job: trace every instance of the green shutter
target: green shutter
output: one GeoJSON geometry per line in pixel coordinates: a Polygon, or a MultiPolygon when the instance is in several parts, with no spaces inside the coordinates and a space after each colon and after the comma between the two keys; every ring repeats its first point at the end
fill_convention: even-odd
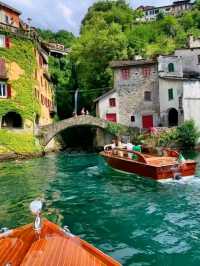
{"type": "Polygon", "coordinates": [[[169,89],[168,90],[168,98],[169,100],[173,100],[174,98],[173,93],[173,89],[171,88],[169,89]]]}

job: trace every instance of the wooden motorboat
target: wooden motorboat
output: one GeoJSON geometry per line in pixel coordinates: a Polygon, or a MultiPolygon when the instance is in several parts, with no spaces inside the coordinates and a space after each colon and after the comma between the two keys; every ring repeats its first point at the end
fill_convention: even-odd
{"type": "Polygon", "coordinates": [[[195,175],[196,166],[196,162],[193,160],[185,160],[179,161],[180,155],[177,151],[175,151],[168,149],[164,149],[165,154],[164,156],[160,156],[145,154],[139,152],[126,150],[124,149],[115,148],[115,149],[104,151],[99,154],[104,157],[108,164],[115,169],[130,173],[136,174],[142,176],[151,178],[157,180],[176,179],[180,179],[183,177],[189,177],[195,175]],[[130,154],[134,154],[134,158],[131,158],[130,154]]]}
{"type": "Polygon", "coordinates": [[[67,230],[62,229],[57,225],[47,220],[41,221],[40,212],[36,212],[36,218],[34,226],[31,224],[12,230],[0,234],[0,265],[5,266],[42,266],[46,265],[51,266],[106,266],[104,265],[113,266],[120,266],[121,264],[78,237],[73,235],[67,230]]]}

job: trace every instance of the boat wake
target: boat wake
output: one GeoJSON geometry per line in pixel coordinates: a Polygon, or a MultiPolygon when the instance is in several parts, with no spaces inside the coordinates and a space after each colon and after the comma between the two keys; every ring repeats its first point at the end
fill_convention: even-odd
{"type": "Polygon", "coordinates": [[[158,180],[158,182],[166,184],[164,183],[175,183],[182,184],[180,183],[184,184],[188,182],[192,182],[196,180],[199,182],[200,182],[200,181],[199,177],[195,176],[184,176],[186,177],[181,177],[181,179],[177,180],[172,178],[163,180],[158,180]]]}

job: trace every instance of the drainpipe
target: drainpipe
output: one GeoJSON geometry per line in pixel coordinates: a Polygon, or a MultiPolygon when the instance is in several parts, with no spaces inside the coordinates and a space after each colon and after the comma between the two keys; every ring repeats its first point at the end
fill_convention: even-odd
{"type": "Polygon", "coordinates": [[[77,116],[78,108],[78,97],[79,89],[76,89],[74,99],[74,107],[75,105],[74,109],[75,107],[74,112],[75,116],[77,116]]]}

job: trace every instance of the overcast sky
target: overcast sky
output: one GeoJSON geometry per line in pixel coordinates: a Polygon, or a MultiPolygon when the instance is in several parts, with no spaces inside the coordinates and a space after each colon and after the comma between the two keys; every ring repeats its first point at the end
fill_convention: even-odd
{"type": "MultiPolygon", "coordinates": [[[[89,6],[96,1],[94,0],[35,0],[2,0],[6,3],[18,9],[23,13],[22,17],[25,21],[29,16],[32,20],[32,25],[38,27],[55,31],[62,29],[70,31],[77,35],[79,32],[80,24],[82,19],[86,13],[89,6]]],[[[131,6],[136,7],[140,5],[153,5],[155,6],[168,4],[173,1],[167,0],[130,0],[131,6]]]]}

